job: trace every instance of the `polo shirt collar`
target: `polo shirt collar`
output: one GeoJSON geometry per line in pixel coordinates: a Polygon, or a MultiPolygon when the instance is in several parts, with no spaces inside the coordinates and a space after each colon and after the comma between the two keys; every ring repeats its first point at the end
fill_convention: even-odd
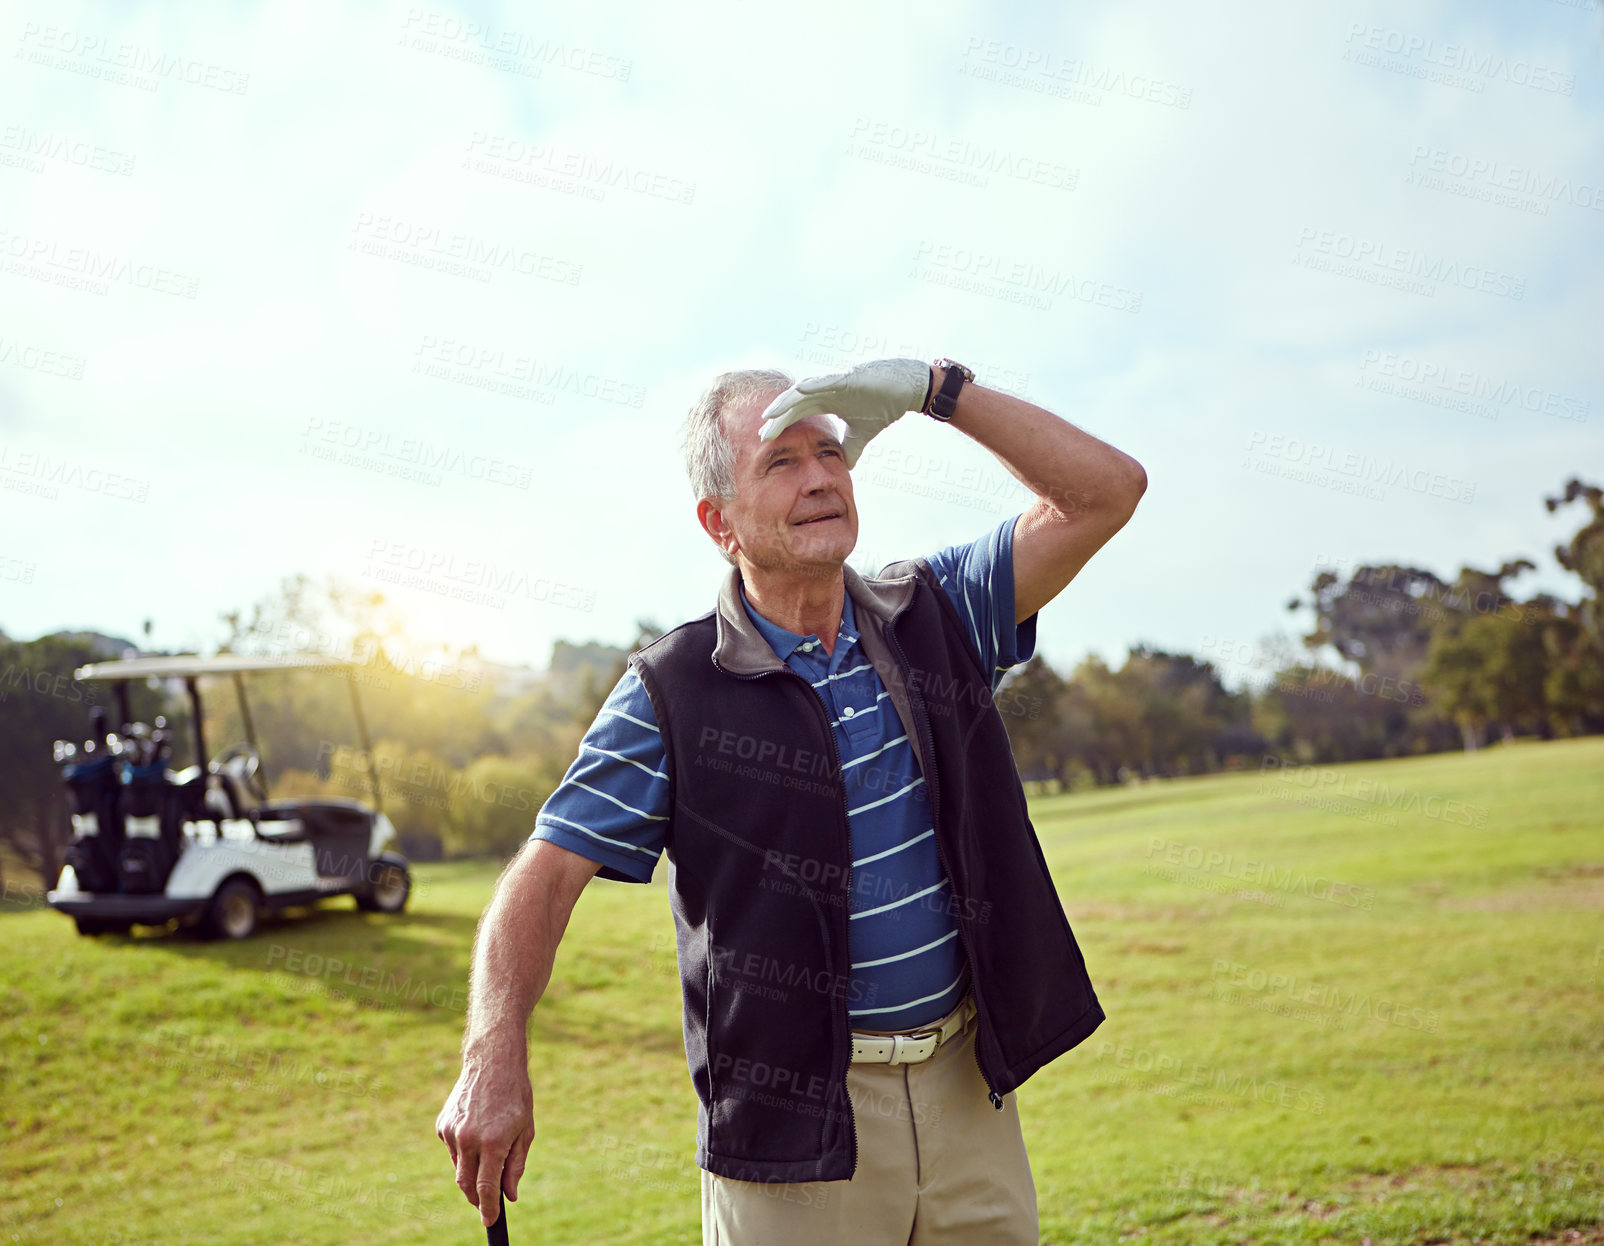
{"type": "MultiPolygon", "coordinates": [[[[752,607],[742,585],[740,589],[743,606],[752,623],[768,642],[781,662],[787,661],[796,649],[808,643],[810,638],[790,631],[771,621],[752,607]]],[[[838,631],[838,637],[850,643],[858,639],[851,594],[844,594],[841,622],[838,631]]]]}
{"type": "MultiPolygon", "coordinates": [[[[805,638],[778,627],[765,619],[761,620],[782,642],[777,646],[753,618],[745,603],[743,580],[738,567],[731,567],[722,584],[716,609],[717,639],[713,654],[714,663],[736,674],[751,674],[784,668],[784,659],[777,651],[783,648],[785,657],[805,638]]],[[[844,601],[844,613],[854,630],[872,627],[878,630],[910,602],[916,582],[910,563],[908,574],[899,577],[867,580],[846,564],[842,566],[846,593],[851,605],[844,601]]]]}

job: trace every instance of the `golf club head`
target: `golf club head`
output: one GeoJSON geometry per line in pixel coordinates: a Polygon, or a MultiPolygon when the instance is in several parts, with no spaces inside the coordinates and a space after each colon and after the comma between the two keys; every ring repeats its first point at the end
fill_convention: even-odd
{"type": "Polygon", "coordinates": [[[508,1236],[506,1224],[505,1199],[504,1194],[498,1191],[499,1207],[498,1217],[486,1230],[489,1246],[508,1246],[508,1236]]]}

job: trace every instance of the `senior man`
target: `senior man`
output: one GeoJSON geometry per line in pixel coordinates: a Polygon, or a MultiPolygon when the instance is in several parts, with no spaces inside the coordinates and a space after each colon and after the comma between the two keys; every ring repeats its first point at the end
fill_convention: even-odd
{"type": "Polygon", "coordinates": [[[773,370],[721,374],[687,419],[686,456],[701,525],[730,565],[714,608],[635,653],[488,906],[476,941],[462,1074],[436,1121],[465,1196],[493,1223],[500,1191],[514,1200],[535,1131],[525,1032],[578,894],[592,875],[646,883],[660,854],[668,855],[689,1071],[697,1095],[704,1240],[710,1243],[1036,1243],[1036,1196],[1014,1097],[1030,1074],[1084,1040],[1104,1017],[1037,843],[994,694],[1004,672],[1033,653],[1036,615],[1131,517],[1147,483],[1136,461],[1034,404],[988,388],[956,362],[891,359],[800,382],[773,370]],[[907,412],[924,412],[975,439],[1037,496],[1031,507],[980,538],[861,577],[845,564],[859,532],[851,472],[868,441],[907,412]]]}

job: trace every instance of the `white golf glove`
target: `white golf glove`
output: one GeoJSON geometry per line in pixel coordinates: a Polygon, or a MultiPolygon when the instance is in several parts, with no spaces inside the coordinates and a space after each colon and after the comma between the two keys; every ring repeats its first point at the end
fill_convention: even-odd
{"type": "Polygon", "coordinates": [[[777,397],[764,411],[765,422],[760,429],[760,440],[771,441],[792,424],[814,414],[834,414],[844,421],[848,429],[843,441],[843,455],[848,468],[854,467],[868,441],[907,412],[921,410],[933,375],[930,366],[921,360],[898,358],[865,362],[847,372],[803,379],[777,397]]]}

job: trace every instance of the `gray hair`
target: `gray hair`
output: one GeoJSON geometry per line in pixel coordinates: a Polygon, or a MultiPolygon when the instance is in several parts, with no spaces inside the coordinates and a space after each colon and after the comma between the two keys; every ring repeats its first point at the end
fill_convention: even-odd
{"type": "Polygon", "coordinates": [[[776,369],[749,369],[721,373],[696,401],[685,420],[684,439],[686,466],[693,493],[698,501],[704,498],[727,499],[735,496],[737,489],[735,474],[737,455],[724,424],[726,410],[765,395],[776,395],[794,384],[791,375],[776,369]]]}

